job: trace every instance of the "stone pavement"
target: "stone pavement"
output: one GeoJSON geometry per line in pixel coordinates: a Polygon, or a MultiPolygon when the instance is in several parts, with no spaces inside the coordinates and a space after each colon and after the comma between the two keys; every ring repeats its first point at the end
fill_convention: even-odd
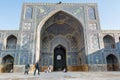
{"type": "Polygon", "coordinates": [[[22,73],[0,73],[0,80],[120,80],[120,72],[69,72],[65,73],[61,72],[55,72],[47,73],[41,72],[40,75],[38,75],[34,76],[33,73],[28,74],[30,75],[25,75],[22,73]]]}

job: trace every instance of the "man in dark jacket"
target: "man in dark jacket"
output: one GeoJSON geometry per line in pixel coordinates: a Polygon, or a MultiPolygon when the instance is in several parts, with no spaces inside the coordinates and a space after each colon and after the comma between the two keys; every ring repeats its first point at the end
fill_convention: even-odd
{"type": "Polygon", "coordinates": [[[38,61],[35,65],[35,68],[34,75],[36,75],[36,70],[38,70],[38,74],[39,76],[39,71],[40,65],[39,67],[38,61]]]}

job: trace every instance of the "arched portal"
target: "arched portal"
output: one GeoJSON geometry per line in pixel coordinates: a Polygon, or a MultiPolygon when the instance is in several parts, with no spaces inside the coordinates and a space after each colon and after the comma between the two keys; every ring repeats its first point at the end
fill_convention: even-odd
{"type": "Polygon", "coordinates": [[[119,70],[118,59],[116,58],[117,57],[111,54],[106,57],[107,61],[107,70],[110,71],[118,71],[119,70]]]}
{"type": "Polygon", "coordinates": [[[63,46],[59,45],[56,47],[55,46],[54,53],[54,71],[60,71],[64,69],[65,67],[66,69],[66,50],[63,46]]]}
{"type": "MultiPolygon", "coordinates": [[[[40,31],[40,37],[37,36],[37,42],[39,42],[38,40],[40,39],[40,43],[39,43],[40,47],[36,46],[38,47],[38,49],[40,48],[39,52],[40,56],[40,58],[42,66],[42,70],[44,70],[47,66],[52,65],[53,67],[57,66],[57,65],[54,60],[54,56],[57,56],[53,53],[56,53],[57,48],[56,46],[60,45],[58,44],[62,45],[61,47],[65,46],[64,47],[66,48],[62,48],[61,52],[63,50],[65,50],[66,58],[66,62],[64,63],[68,65],[67,66],[63,65],[62,67],[67,67],[68,70],[73,71],[78,70],[76,71],[80,70],[79,65],[80,67],[79,60],[79,54],[82,54],[82,57],[84,57],[82,61],[85,61],[81,63],[86,64],[87,61],[86,60],[85,48],[84,37],[84,30],[82,25],[76,18],[69,14],[63,11],[60,11],[54,14],[49,18],[46,21],[42,27],[40,31]]],[[[63,69],[58,67],[56,68],[54,69],[56,70],[61,70],[63,69]]],[[[37,43],[36,45],[38,45],[37,43]]],[[[37,55],[36,57],[38,57],[37,55]]],[[[58,57],[60,57],[59,55],[58,57]]]]}
{"type": "Polygon", "coordinates": [[[3,57],[2,62],[3,63],[5,72],[9,72],[13,71],[14,62],[14,58],[10,55],[5,55],[7,56],[3,57]]]}

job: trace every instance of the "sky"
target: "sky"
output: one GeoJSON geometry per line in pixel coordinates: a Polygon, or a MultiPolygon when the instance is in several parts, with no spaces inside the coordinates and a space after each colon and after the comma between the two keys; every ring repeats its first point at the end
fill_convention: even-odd
{"type": "Polygon", "coordinates": [[[0,5],[0,30],[18,30],[19,28],[20,20],[21,18],[22,4],[28,2],[26,3],[36,2],[34,3],[38,2],[41,3],[39,2],[46,3],[58,3],[60,1],[63,3],[96,3],[98,4],[98,8],[100,21],[101,29],[104,30],[120,30],[120,8],[119,10],[120,6],[120,0],[1,0],[0,5]]]}

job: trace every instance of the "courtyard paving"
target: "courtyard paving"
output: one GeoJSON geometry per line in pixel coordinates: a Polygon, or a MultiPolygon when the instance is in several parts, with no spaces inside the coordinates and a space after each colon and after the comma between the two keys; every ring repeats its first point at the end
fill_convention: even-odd
{"type": "Polygon", "coordinates": [[[25,75],[22,73],[0,73],[0,80],[120,80],[120,72],[69,72],[65,73],[61,72],[55,72],[47,73],[41,72],[40,75],[35,75],[34,77],[33,73],[28,74],[30,75],[25,75]]]}

